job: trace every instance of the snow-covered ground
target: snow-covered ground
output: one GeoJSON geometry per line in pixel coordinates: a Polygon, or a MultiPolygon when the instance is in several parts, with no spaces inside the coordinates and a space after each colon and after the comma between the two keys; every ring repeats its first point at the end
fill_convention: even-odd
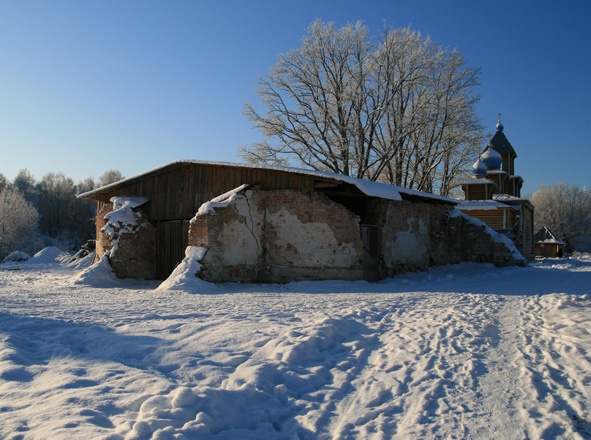
{"type": "Polygon", "coordinates": [[[200,293],[155,289],[159,283],[75,275],[79,269],[64,264],[64,258],[49,253],[27,262],[0,265],[0,438],[15,439],[430,439],[563,439],[591,438],[591,255],[536,261],[526,267],[495,268],[490,265],[466,264],[444,267],[379,282],[303,282],[284,285],[199,285],[200,293]]]}

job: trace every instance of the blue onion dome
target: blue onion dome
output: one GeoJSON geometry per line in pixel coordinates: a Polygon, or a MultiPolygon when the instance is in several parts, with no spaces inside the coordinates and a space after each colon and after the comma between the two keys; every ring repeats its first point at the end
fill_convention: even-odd
{"type": "Polygon", "coordinates": [[[500,116],[499,117],[496,127],[497,131],[501,131],[502,132],[504,130],[504,126],[501,121],[500,116]]]}
{"type": "Polygon", "coordinates": [[[489,144],[481,156],[482,161],[483,161],[487,168],[499,168],[502,164],[502,158],[500,154],[489,144]]]}
{"type": "Polygon", "coordinates": [[[480,157],[479,157],[472,167],[472,171],[471,173],[474,177],[479,176],[486,176],[487,172],[487,168],[485,164],[481,159],[480,157]]]}

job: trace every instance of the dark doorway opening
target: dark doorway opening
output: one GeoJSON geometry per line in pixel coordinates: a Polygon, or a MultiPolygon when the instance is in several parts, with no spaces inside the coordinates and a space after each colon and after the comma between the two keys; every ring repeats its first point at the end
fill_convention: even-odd
{"type": "Polygon", "coordinates": [[[185,250],[188,244],[188,240],[189,220],[172,220],[170,221],[163,221],[159,223],[159,269],[158,267],[159,278],[164,279],[168,277],[174,269],[183,259],[185,255],[185,250]]]}
{"type": "Polygon", "coordinates": [[[379,280],[378,260],[379,252],[379,243],[380,227],[377,225],[372,225],[362,224],[360,227],[361,238],[363,246],[363,268],[364,280],[369,281],[375,281],[379,280]]]}

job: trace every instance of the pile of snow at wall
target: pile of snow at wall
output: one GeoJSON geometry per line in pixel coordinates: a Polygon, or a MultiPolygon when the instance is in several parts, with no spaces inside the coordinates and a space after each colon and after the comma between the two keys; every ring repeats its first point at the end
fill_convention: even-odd
{"type": "Polygon", "coordinates": [[[185,251],[185,257],[177,266],[169,277],[158,286],[157,290],[181,290],[194,293],[214,293],[219,291],[215,285],[202,280],[197,275],[201,269],[200,262],[207,252],[207,248],[194,246],[188,246],[185,251]]]}
{"type": "MultiPolygon", "coordinates": [[[[107,256],[103,256],[98,262],[85,268],[71,278],[71,283],[77,285],[83,285],[97,287],[111,287],[120,285],[122,281],[117,278],[110,265],[107,256]]],[[[89,256],[85,257],[86,258],[91,257],[89,256]]]]}
{"type": "Polygon", "coordinates": [[[80,258],[70,259],[67,265],[73,268],[81,270],[89,267],[93,264],[96,254],[96,250],[92,250],[92,251],[83,257],[80,258]]]}
{"type": "Polygon", "coordinates": [[[526,267],[495,268],[492,264],[463,263],[405,275],[375,283],[332,281],[272,285],[231,283],[218,285],[219,295],[189,294],[181,290],[156,290],[157,282],[138,288],[121,279],[115,287],[105,289],[102,279],[91,285],[73,287],[68,281],[75,271],[68,265],[22,265],[21,271],[2,271],[0,289],[0,439],[107,439],[111,440],[190,439],[406,439],[476,438],[488,440],[534,438],[591,439],[591,255],[577,255],[572,258],[536,260],[526,267]]]}

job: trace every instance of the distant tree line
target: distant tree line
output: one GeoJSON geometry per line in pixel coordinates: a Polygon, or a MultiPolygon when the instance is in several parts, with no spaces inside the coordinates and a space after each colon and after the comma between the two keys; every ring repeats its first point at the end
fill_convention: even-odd
{"type": "Polygon", "coordinates": [[[549,228],[569,245],[572,249],[591,252],[591,190],[566,183],[558,183],[553,185],[542,185],[530,198],[535,207],[534,226],[536,232],[544,226],[549,228]]]}
{"type": "Polygon", "coordinates": [[[96,210],[95,202],[79,198],[77,195],[124,178],[118,170],[108,170],[96,181],[91,177],[76,183],[61,172],[45,174],[39,182],[27,169],[22,169],[12,182],[0,173],[0,261],[9,253],[16,250],[29,253],[33,253],[48,245],[53,245],[68,251],[76,250],[89,239],[95,238],[95,226],[94,222],[96,210]]]}

